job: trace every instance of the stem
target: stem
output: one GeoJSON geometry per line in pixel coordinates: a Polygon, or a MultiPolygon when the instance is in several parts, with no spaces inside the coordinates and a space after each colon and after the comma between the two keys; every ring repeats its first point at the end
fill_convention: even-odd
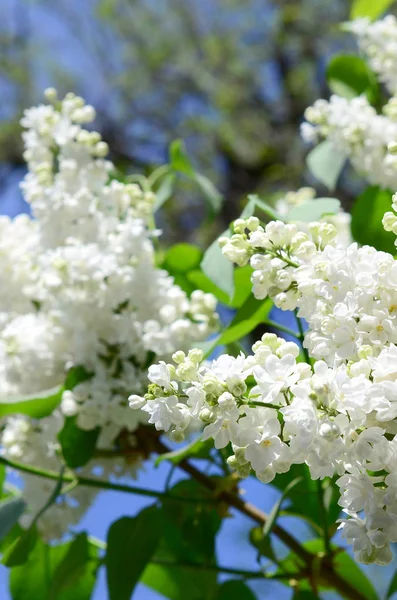
{"type": "Polygon", "coordinates": [[[310,365],[311,363],[309,354],[307,348],[304,347],[304,342],[305,334],[303,329],[301,320],[298,316],[297,313],[297,309],[294,310],[295,317],[299,331],[299,335],[298,338],[301,342],[302,350],[305,356],[306,362],[310,365]]]}
{"type": "MultiPolygon", "coordinates": [[[[203,502],[202,498],[199,499],[195,498],[177,496],[166,492],[139,488],[134,486],[113,483],[106,481],[93,479],[88,477],[80,476],[76,474],[71,475],[63,474],[61,481],[64,483],[71,484],[75,483],[82,486],[128,493],[149,497],[164,499],[169,499],[184,502],[203,502]]],[[[0,456],[0,464],[4,465],[22,472],[48,479],[60,481],[60,476],[58,472],[46,470],[25,464],[12,461],[0,456]]]]}
{"type": "Polygon", "coordinates": [[[171,169],[170,165],[162,165],[153,171],[147,179],[151,188],[152,188],[159,178],[167,174],[171,171],[171,169]]]}
{"type": "Polygon", "coordinates": [[[270,408],[272,409],[279,410],[284,407],[282,407],[282,406],[269,403],[262,402],[260,401],[256,401],[249,399],[248,406],[252,405],[254,406],[270,408]]]}
{"type": "MultiPolygon", "coordinates": [[[[269,517],[257,507],[243,500],[233,492],[227,491],[219,492],[216,482],[197,469],[186,460],[182,460],[177,466],[187,473],[207,489],[216,493],[217,497],[247,516],[263,527],[269,517]]],[[[332,562],[329,560],[321,560],[321,567],[320,576],[344,597],[350,600],[366,600],[366,596],[352,587],[349,583],[335,572],[332,562]]],[[[280,526],[276,524],[272,527],[272,532],[288,547],[299,557],[312,573],[317,569],[319,555],[311,553],[302,546],[296,539],[280,526]]],[[[169,452],[168,447],[163,444],[158,438],[156,441],[157,448],[157,452],[161,454],[169,452]]]]}
{"type": "Polygon", "coordinates": [[[246,579],[251,578],[264,578],[265,574],[260,571],[251,571],[247,570],[230,568],[217,565],[195,563],[185,562],[181,562],[169,561],[165,559],[156,559],[158,558],[150,560],[151,563],[156,564],[167,566],[178,567],[207,571],[214,571],[222,573],[225,573],[242,577],[246,579]]]}
{"type": "Polygon", "coordinates": [[[318,479],[317,483],[320,514],[322,522],[322,527],[324,542],[324,547],[327,555],[332,557],[332,552],[329,533],[328,528],[327,517],[327,513],[326,508],[324,502],[324,491],[322,485],[322,481],[318,479]]]}

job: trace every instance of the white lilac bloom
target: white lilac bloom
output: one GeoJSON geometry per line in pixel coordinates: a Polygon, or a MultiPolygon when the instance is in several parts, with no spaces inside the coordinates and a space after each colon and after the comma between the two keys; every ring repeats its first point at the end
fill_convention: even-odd
{"type": "MultiPolygon", "coordinates": [[[[397,263],[391,255],[368,246],[360,247],[338,237],[335,225],[328,222],[309,223],[302,231],[299,225],[273,221],[262,227],[254,216],[246,220],[238,219],[234,225],[234,236],[220,240],[224,255],[239,265],[252,264],[252,292],[257,299],[269,297],[281,308],[294,311],[309,324],[302,341],[312,361],[300,362],[300,347],[270,334],[265,334],[253,347],[253,355],[235,357],[224,355],[211,363],[201,361],[200,351],[177,352],[172,356],[176,365],[163,363],[151,369],[151,385],[146,396],[131,401],[152,414],[151,421],[159,429],[164,429],[163,414],[167,410],[166,430],[182,440],[191,422],[200,420],[204,426],[203,439],[212,438],[217,449],[231,444],[233,451],[227,462],[242,478],[253,472],[262,482],[271,482],[277,474],[287,472],[293,464],[307,464],[313,480],[336,476],[341,495],[339,503],[349,517],[341,521],[342,534],[352,545],[357,561],[385,564],[391,560],[390,544],[397,540],[397,263]],[[166,408],[172,399],[173,410],[166,408]]],[[[397,218],[391,213],[385,216],[385,226],[397,233],[397,218]]],[[[396,200],[392,208],[397,212],[396,200]]]]}
{"type": "MultiPolygon", "coordinates": [[[[84,430],[101,429],[100,443],[111,449],[120,434],[129,436],[129,445],[134,443],[133,432],[150,418],[146,411],[130,411],[127,398],[133,393],[141,395],[147,383],[147,369],[153,361],[170,358],[177,349],[188,350],[195,341],[205,339],[217,326],[216,298],[197,290],[189,298],[168,273],[156,266],[153,239],[159,232],[151,229],[155,196],[148,185],[115,180],[115,167],[107,158],[108,148],[99,133],[84,128],[95,119],[95,110],[74,94],[69,94],[61,101],[51,89],[47,95],[49,102],[27,110],[22,118],[24,153],[28,171],[21,185],[24,198],[30,205],[32,216],[22,215],[15,218],[0,217],[0,397],[33,396],[63,384],[66,375],[72,367],[81,367],[87,376],[72,389],[64,392],[56,427],[61,428],[64,417],[75,417],[77,426],[84,430]]],[[[55,468],[57,460],[46,447],[57,438],[55,430],[45,424],[45,439],[37,455],[48,456],[48,468],[55,468]]],[[[1,440],[4,449],[11,430],[27,427],[33,433],[37,425],[23,419],[16,419],[6,423],[1,440]]],[[[33,454],[41,436],[33,434],[29,447],[33,454]]],[[[13,444],[6,454],[13,455],[21,444],[13,444]]],[[[28,458],[24,448],[19,459],[28,458]]]]}

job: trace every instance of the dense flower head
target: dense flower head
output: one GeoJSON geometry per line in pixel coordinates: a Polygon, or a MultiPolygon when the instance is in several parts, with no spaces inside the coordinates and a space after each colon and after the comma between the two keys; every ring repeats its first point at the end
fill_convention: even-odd
{"type": "MultiPolygon", "coordinates": [[[[151,228],[155,195],[143,177],[140,185],[129,180],[120,181],[113,165],[107,158],[108,148],[98,133],[83,128],[95,118],[94,109],[72,93],[60,101],[53,89],[46,92],[49,103],[28,109],[21,122],[25,129],[23,136],[28,172],[21,186],[25,198],[31,207],[32,217],[22,215],[12,219],[0,217],[0,265],[2,292],[0,303],[0,393],[2,397],[32,395],[63,384],[66,374],[74,367],[81,367],[88,375],[70,390],[64,392],[57,419],[74,416],[78,427],[85,430],[101,427],[101,438],[110,449],[122,431],[132,432],[148,418],[144,412],[134,413],[129,410],[127,399],[131,392],[142,393],[145,384],[147,368],[154,359],[168,358],[179,348],[187,350],[197,340],[205,339],[217,324],[216,301],[212,295],[196,290],[189,298],[168,273],[156,266],[153,238],[160,234],[151,228]]],[[[17,439],[25,421],[17,419],[13,424],[7,423],[2,437],[3,451],[7,454],[4,437],[11,426],[17,439]]],[[[50,428],[45,438],[49,444],[57,438],[50,428]]],[[[35,425],[26,423],[33,432],[35,425]]]]}
{"type": "Polygon", "coordinates": [[[358,44],[361,51],[367,59],[371,68],[378,76],[381,82],[385,84],[390,93],[393,94],[397,91],[397,75],[395,66],[397,57],[397,21],[395,15],[387,15],[385,18],[372,22],[367,18],[361,18],[347,24],[347,29],[354,33],[357,38],[358,44]]]}
{"type": "MultiPolygon", "coordinates": [[[[397,456],[397,266],[394,256],[368,246],[359,247],[356,243],[346,244],[346,236],[338,237],[336,227],[326,220],[306,224],[272,221],[263,226],[257,217],[235,220],[233,236],[219,239],[224,256],[239,266],[252,266],[252,292],[259,301],[270,297],[279,308],[295,311],[296,319],[305,319],[308,327],[301,340],[307,352],[305,362],[300,346],[267,333],[253,347],[253,355],[222,356],[210,363],[203,361],[200,351],[178,352],[173,355],[173,364],[162,362],[149,368],[150,383],[146,396],[131,396],[130,405],[149,414],[149,422],[178,441],[184,439],[187,428],[202,422],[204,440],[212,438],[216,448],[233,447],[228,463],[243,478],[253,471],[259,480],[270,483],[277,474],[287,472],[293,464],[307,464],[313,479],[336,477],[340,492],[340,505],[348,516],[340,521],[343,536],[350,542],[359,562],[385,564],[391,561],[390,543],[397,541],[397,483],[395,467],[397,456]]],[[[384,218],[386,228],[393,230],[395,215],[391,213],[384,218]]]]}
{"type": "Polygon", "coordinates": [[[253,355],[236,357],[225,355],[209,363],[202,360],[202,353],[197,350],[176,353],[171,364],[162,362],[149,368],[150,387],[144,397],[132,396],[130,401],[132,408],[140,408],[149,414],[149,420],[158,430],[167,431],[175,440],[182,441],[188,428],[201,422],[203,440],[212,439],[216,448],[224,448],[230,443],[233,451],[227,462],[243,478],[253,471],[258,479],[266,483],[271,482],[277,474],[287,472],[293,464],[307,464],[313,479],[338,476],[337,482],[341,492],[340,504],[351,517],[342,521],[343,534],[353,545],[358,559],[363,562],[388,563],[391,558],[389,543],[397,541],[397,529],[393,524],[397,516],[395,466],[397,458],[397,444],[394,437],[397,412],[397,346],[391,343],[375,358],[371,356],[353,363],[342,363],[332,368],[320,359],[312,366],[299,360],[300,350],[297,345],[267,333],[253,347],[253,355]],[[359,541],[362,537],[366,541],[363,547],[359,541]],[[364,510],[364,518],[357,515],[364,510]]]}
{"type": "Polygon", "coordinates": [[[305,114],[306,122],[302,124],[301,132],[304,140],[311,143],[317,143],[325,138],[331,142],[335,150],[348,158],[357,172],[365,177],[369,183],[393,189],[397,189],[397,156],[388,152],[388,145],[397,139],[397,125],[396,116],[391,109],[395,106],[396,99],[392,98],[383,109],[383,114],[378,114],[375,109],[364,96],[359,96],[352,99],[347,99],[333,94],[329,101],[321,99],[316,101],[313,106],[306,109],[305,114]]]}

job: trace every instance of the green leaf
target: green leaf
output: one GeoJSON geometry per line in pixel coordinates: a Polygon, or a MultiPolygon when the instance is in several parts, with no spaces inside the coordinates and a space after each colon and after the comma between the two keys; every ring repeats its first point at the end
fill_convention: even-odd
{"type": "Polygon", "coordinates": [[[23,396],[6,397],[0,398],[0,417],[13,414],[24,414],[34,418],[41,418],[50,415],[56,407],[60,404],[64,388],[63,386],[58,386],[42,392],[23,396]]]}
{"type": "Polygon", "coordinates": [[[89,557],[80,570],[79,575],[75,572],[70,581],[58,590],[57,596],[50,596],[53,583],[58,579],[57,572],[68,554],[73,542],[51,547],[38,538],[34,551],[30,555],[26,563],[22,565],[11,569],[10,580],[10,589],[13,600],[49,600],[54,597],[58,600],[89,600],[96,582],[96,570],[98,565],[97,554],[97,549],[91,545],[89,557]]]}
{"type": "Polygon", "coordinates": [[[21,515],[22,515],[26,507],[26,504],[23,499],[17,497],[17,498],[6,500],[0,503],[0,540],[3,540],[8,534],[21,515]]]}
{"type": "Polygon", "coordinates": [[[52,578],[47,600],[57,600],[60,594],[78,582],[87,570],[88,563],[97,557],[98,552],[95,546],[89,543],[86,533],[80,533],[69,545],[62,559],[56,567],[52,578]]]}
{"type": "Polygon", "coordinates": [[[88,431],[80,429],[76,423],[76,417],[67,417],[62,430],[58,433],[58,438],[60,442],[63,456],[68,466],[73,469],[83,466],[91,459],[95,451],[97,441],[100,431],[99,427],[88,431]]]}
{"type": "Polygon", "coordinates": [[[230,344],[245,337],[259,325],[265,321],[273,305],[271,299],[262,300],[258,300],[251,294],[245,302],[237,312],[231,322],[222,334],[215,339],[209,351],[205,354],[209,356],[217,346],[230,344]]]}
{"type": "Polygon", "coordinates": [[[197,184],[207,201],[214,213],[218,213],[222,205],[223,199],[222,195],[216,188],[210,180],[205,176],[199,173],[195,173],[194,180],[197,184]]]}
{"type": "Polygon", "coordinates": [[[29,528],[21,533],[20,537],[16,539],[14,543],[10,546],[7,549],[3,556],[2,563],[10,567],[21,565],[25,563],[36,544],[37,538],[37,530],[36,525],[39,519],[56,500],[61,491],[63,483],[63,479],[64,467],[62,467],[59,476],[59,478],[53,490],[48,499],[41,509],[36,514],[29,528]]]}
{"type": "Polygon", "coordinates": [[[230,299],[228,295],[215,285],[201,270],[196,269],[187,273],[187,278],[195,287],[204,291],[204,292],[211,293],[222,303],[232,308],[240,308],[247,298],[251,293],[252,286],[251,281],[252,268],[248,265],[240,268],[234,269],[233,275],[234,283],[234,293],[232,298],[230,299]]]}
{"type": "Polygon", "coordinates": [[[366,576],[351,556],[347,552],[343,551],[334,556],[334,566],[335,572],[359,592],[368,600],[378,600],[378,595],[371,581],[366,576]]]}
{"type": "Polygon", "coordinates": [[[299,483],[304,479],[300,476],[291,481],[285,488],[282,494],[275,504],[270,512],[263,528],[263,535],[265,538],[269,536],[275,524],[280,512],[281,506],[284,500],[289,494],[292,489],[299,483]]]}
{"type": "Polygon", "coordinates": [[[162,533],[161,522],[161,510],[152,506],[143,510],[134,518],[124,517],[113,523],[109,529],[107,541],[107,551],[105,559],[107,582],[109,593],[109,600],[129,600],[134,589],[157,547],[162,533]]]}
{"type": "Polygon", "coordinates": [[[94,373],[89,372],[85,367],[81,365],[77,365],[70,368],[67,373],[64,385],[65,390],[72,390],[79,384],[92,378],[94,373]]]}
{"type": "MultiPolygon", "coordinates": [[[[217,587],[217,575],[214,569],[205,569],[206,565],[210,567],[215,565],[215,537],[220,525],[221,521],[219,516],[210,503],[191,502],[177,503],[165,500],[164,505],[163,536],[153,559],[163,564],[150,563],[143,574],[142,582],[160,593],[170,600],[203,600],[203,598],[213,598],[217,587]],[[189,563],[201,565],[200,569],[189,567],[189,563]]],[[[211,493],[192,480],[183,480],[171,489],[171,493],[180,497],[201,498],[207,500],[213,497],[211,493]]]]}
{"type": "Polygon", "coordinates": [[[174,173],[172,173],[165,176],[161,184],[156,192],[156,197],[153,209],[155,213],[172,195],[174,187],[175,179],[176,177],[174,173]]]}
{"type": "Polygon", "coordinates": [[[185,147],[183,140],[178,139],[173,141],[170,145],[170,165],[175,171],[180,172],[186,175],[191,177],[195,175],[194,169],[187,155],[185,147]]]}
{"type": "Polygon", "coordinates": [[[340,201],[333,198],[319,198],[304,203],[293,208],[289,211],[287,218],[289,222],[293,221],[298,222],[311,222],[320,220],[324,215],[331,214],[337,214],[340,209],[340,201]]]}
{"type": "MultiPolygon", "coordinates": [[[[219,288],[230,298],[234,292],[234,268],[232,263],[227,258],[223,256],[222,251],[218,243],[218,239],[216,239],[210,246],[204,254],[201,264],[201,268],[204,274],[219,288]]],[[[226,230],[222,235],[228,237],[232,236],[230,230],[226,230]]]]}
{"type": "Polygon", "coordinates": [[[6,496],[4,495],[7,494],[7,490],[6,490],[4,485],[6,476],[6,470],[5,465],[1,464],[0,465],[0,497],[6,496]]]}
{"type": "Polygon", "coordinates": [[[177,272],[178,273],[186,273],[198,267],[200,264],[202,257],[202,251],[196,246],[186,243],[180,243],[171,247],[166,253],[164,259],[163,267],[171,273],[177,272]]]}
{"type": "Polygon", "coordinates": [[[166,459],[176,465],[187,458],[202,459],[208,459],[210,452],[213,447],[213,443],[209,440],[204,442],[200,439],[195,439],[190,443],[177,450],[160,455],[155,461],[155,465],[157,466],[166,459]]]}
{"type": "Polygon", "coordinates": [[[374,102],[377,98],[379,94],[379,87],[375,76],[368,66],[364,59],[356,55],[347,55],[341,54],[333,56],[327,67],[327,78],[329,86],[332,92],[340,96],[350,99],[362,94],[366,94],[370,102],[374,102]]]}
{"type": "Polygon", "coordinates": [[[22,530],[22,534],[6,549],[3,555],[2,563],[8,567],[12,567],[24,565],[28,559],[32,551],[35,547],[38,539],[36,526],[32,525],[26,530],[22,530]]]}
{"type": "Polygon", "coordinates": [[[250,194],[252,195],[248,195],[248,202],[241,213],[240,217],[245,219],[255,214],[257,207],[272,220],[279,220],[283,221],[284,219],[276,212],[274,208],[261,199],[258,195],[250,194]]]}
{"type": "Polygon", "coordinates": [[[229,580],[222,584],[219,589],[216,600],[255,600],[255,596],[248,586],[243,582],[239,580],[229,580]]]}
{"type": "Polygon", "coordinates": [[[396,591],[397,593],[397,571],[396,571],[389,585],[388,590],[386,596],[386,600],[388,600],[396,591]]]}
{"type": "Polygon", "coordinates": [[[347,157],[339,151],[336,151],[331,142],[327,141],[323,141],[312,150],[308,155],[306,159],[307,165],[312,175],[331,190],[335,189],[336,184],[347,157]]]}
{"type": "MultiPolygon", "coordinates": [[[[333,550],[337,550],[333,558],[333,566],[336,573],[351,586],[355,588],[365,600],[379,600],[376,592],[371,582],[365,575],[351,557],[345,551],[333,545],[333,550]]],[[[285,558],[280,561],[281,568],[276,573],[280,573],[284,570],[292,574],[297,573],[304,567],[303,561],[297,557],[295,553],[291,552],[285,558]]],[[[303,542],[302,546],[306,549],[315,554],[324,552],[324,543],[323,539],[319,538],[303,542]]],[[[300,592],[312,591],[312,582],[307,579],[300,579],[300,592]]],[[[325,585],[324,582],[320,582],[320,589],[330,589],[331,585],[325,585]]],[[[346,595],[341,592],[341,597],[350,598],[350,595],[346,595]]]]}
{"type": "MultiPolygon", "coordinates": [[[[319,532],[319,524],[321,520],[322,511],[319,500],[318,483],[311,478],[309,468],[305,465],[293,465],[288,473],[278,474],[271,484],[282,492],[294,479],[301,478],[298,482],[290,491],[288,498],[290,504],[283,510],[283,514],[289,514],[304,517],[317,535],[319,532]]],[[[327,494],[327,522],[330,528],[333,526],[340,513],[341,509],[338,503],[339,495],[337,486],[333,480],[328,480],[322,484],[330,488],[327,494]]]]}
{"type": "Polygon", "coordinates": [[[265,537],[264,536],[262,527],[257,526],[250,530],[249,539],[251,544],[258,550],[259,554],[268,558],[274,562],[276,562],[276,558],[272,547],[270,535],[265,537]]]}
{"type": "Polygon", "coordinates": [[[356,19],[362,17],[367,17],[374,20],[381,15],[393,4],[395,0],[353,0],[350,15],[350,19],[356,19]]]}
{"type": "Polygon", "coordinates": [[[395,236],[392,232],[386,232],[383,227],[382,223],[382,219],[386,211],[391,210],[392,200],[392,192],[388,190],[384,190],[377,186],[370,186],[356,199],[352,211],[352,216],[351,229],[354,239],[361,244],[367,244],[373,246],[377,249],[393,254],[397,251],[394,244],[395,236]]]}

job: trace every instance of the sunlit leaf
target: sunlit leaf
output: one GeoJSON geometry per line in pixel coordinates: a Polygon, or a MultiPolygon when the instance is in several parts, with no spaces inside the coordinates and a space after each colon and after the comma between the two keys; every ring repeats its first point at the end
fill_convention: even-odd
{"type": "Polygon", "coordinates": [[[147,565],[156,549],[162,534],[162,517],[161,510],[152,506],[143,510],[135,517],[123,517],[112,524],[108,531],[107,544],[107,550],[105,559],[107,582],[110,600],[129,600],[134,589],[147,565]]]}
{"type": "Polygon", "coordinates": [[[342,153],[334,148],[331,142],[327,141],[322,142],[313,149],[308,155],[306,160],[308,168],[313,176],[331,190],[334,190],[338,179],[346,160],[346,156],[342,153]]]}
{"type": "Polygon", "coordinates": [[[350,18],[353,19],[364,17],[367,17],[373,20],[383,14],[388,8],[394,4],[395,0],[353,0],[350,14],[350,18]]]}
{"type": "Polygon", "coordinates": [[[50,415],[56,407],[60,404],[64,388],[63,386],[58,386],[42,392],[29,395],[9,397],[11,396],[0,398],[0,417],[13,414],[24,414],[34,418],[41,418],[50,415]]]}
{"type": "Polygon", "coordinates": [[[361,244],[367,244],[372,246],[379,250],[394,254],[396,250],[394,243],[395,239],[395,235],[391,232],[386,232],[382,224],[382,219],[385,213],[391,210],[392,200],[392,192],[381,188],[377,186],[370,186],[357,198],[353,206],[352,211],[351,231],[355,240],[361,244]]]}

